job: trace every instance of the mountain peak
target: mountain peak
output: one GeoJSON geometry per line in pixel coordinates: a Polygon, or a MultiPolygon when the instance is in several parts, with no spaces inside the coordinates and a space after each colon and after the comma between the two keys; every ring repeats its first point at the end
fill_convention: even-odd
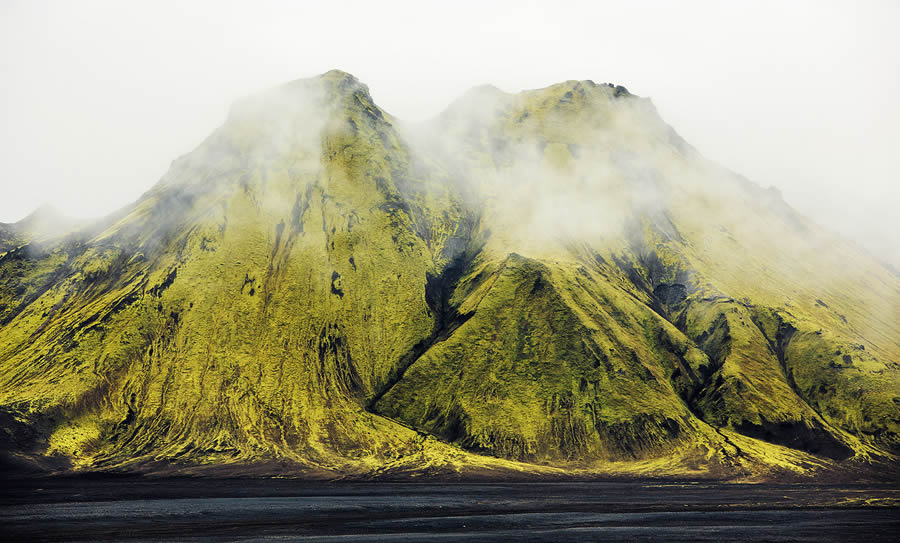
{"type": "Polygon", "coordinates": [[[333,69],[314,78],[320,81],[325,85],[331,85],[325,88],[339,95],[353,94],[361,90],[367,97],[369,93],[368,86],[363,83],[355,76],[347,72],[337,69],[333,69]]]}
{"type": "Polygon", "coordinates": [[[43,203],[25,217],[17,222],[8,224],[0,223],[0,253],[35,240],[45,240],[59,237],[69,232],[78,225],[79,221],[65,215],[53,206],[47,203],[43,203]]]}
{"type": "Polygon", "coordinates": [[[342,70],[338,69],[332,69],[317,76],[319,79],[328,80],[344,81],[345,80],[359,83],[359,79],[354,75],[342,70]]]}
{"type": "Polygon", "coordinates": [[[229,115],[229,122],[245,122],[255,123],[259,121],[278,122],[299,116],[306,117],[321,117],[322,113],[333,107],[344,107],[355,102],[372,103],[368,87],[353,75],[338,69],[334,69],[319,75],[295,80],[239,99],[232,105],[229,115]]]}
{"type": "Polygon", "coordinates": [[[16,224],[23,225],[40,220],[55,219],[61,219],[65,217],[56,207],[49,203],[45,202],[37,207],[27,216],[16,223],[16,224]]]}
{"type": "Polygon", "coordinates": [[[21,220],[14,224],[15,228],[21,232],[28,232],[41,235],[53,233],[71,226],[75,221],[62,213],[55,207],[50,204],[45,202],[40,205],[31,213],[21,220]]]}

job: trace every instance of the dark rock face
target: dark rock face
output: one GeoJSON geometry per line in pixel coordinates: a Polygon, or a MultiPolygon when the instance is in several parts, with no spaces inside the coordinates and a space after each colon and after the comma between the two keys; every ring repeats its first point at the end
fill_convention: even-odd
{"type": "Polygon", "coordinates": [[[687,296],[687,290],[684,284],[673,283],[671,284],[659,284],[654,290],[654,296],[667,306],[676,306],[685,300],[687,296]]]}
{"type": "Polygon", "coordinates": [[[818,456],[840,461],[851,457],[855,453],[852,449],[841,442],[823,428],[812,428],[804,424],[793,422],[784,422],[776,423],[762,419],[762,424],[755,424],[745,420],[735,428],[745,435],[784,446],[805,451],[818,456]]]}

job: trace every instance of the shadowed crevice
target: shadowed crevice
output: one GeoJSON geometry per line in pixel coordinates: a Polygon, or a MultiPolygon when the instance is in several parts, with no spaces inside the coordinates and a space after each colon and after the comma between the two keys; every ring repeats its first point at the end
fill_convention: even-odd
{"type": "Polygon", "coordinates": [[[447,265],[439,275],[426,274],[425,299],[435,319],[431,335],[414,345],[412,349],[402,356],[379,390],[367,401],[367,409],[377,414],[376,404],[394,385],[402,379],[406,371],[410,367],[435,344],[449,338],[452,333],[473,316],[474,312],[462,314],[449,302],[458,281],[471,265],[479,252],[462,252],[447,265]]]}

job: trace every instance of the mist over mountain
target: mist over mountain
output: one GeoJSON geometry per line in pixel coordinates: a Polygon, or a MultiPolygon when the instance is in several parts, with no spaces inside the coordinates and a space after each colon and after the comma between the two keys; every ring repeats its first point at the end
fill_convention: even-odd
{"type": "Polygon", "coordinates": [[[167,174],[139,200],[107,218],[81,225],[51,219],[0,225],[0,436],[7,466],[43,469],[197,473],[254,473],[317,476],[444,476],[680,475],[747,478],[879,471],[896,476],[900,433],[900,277],[870,255],[797,214],[779,195],[707,160],[661,119],[652,103],[615,84],[575,80],[513,95],[487,85],[470,90],[431,121],[405,123],[380,108],[357,78],[338,70],[292,82],[236,102],[225,121],[196,150],[175,160],[167,174]]]}

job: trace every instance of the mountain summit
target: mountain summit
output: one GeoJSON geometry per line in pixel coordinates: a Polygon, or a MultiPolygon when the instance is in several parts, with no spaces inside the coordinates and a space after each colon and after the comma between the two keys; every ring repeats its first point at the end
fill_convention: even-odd
{"type": "Polygon", "coordinates": [[[9,244],[0,251],[0,429],[6,464],[54,469],[155,472],[288,474],[309,476],[524,475],[602,474],[761,477],[895,467],[900,447],[900,279],[870,257],[794,212],[778,195],[706,160],[660,118],[651,102],[615,85],[573,80],[517,95],[479,86],[428,123],[404,123],[376,106],[365,84],[338,70],[254,95],[236,103],[223,126],[173,167],[143,198],[112,216],[62,235],[9,244]]]}

